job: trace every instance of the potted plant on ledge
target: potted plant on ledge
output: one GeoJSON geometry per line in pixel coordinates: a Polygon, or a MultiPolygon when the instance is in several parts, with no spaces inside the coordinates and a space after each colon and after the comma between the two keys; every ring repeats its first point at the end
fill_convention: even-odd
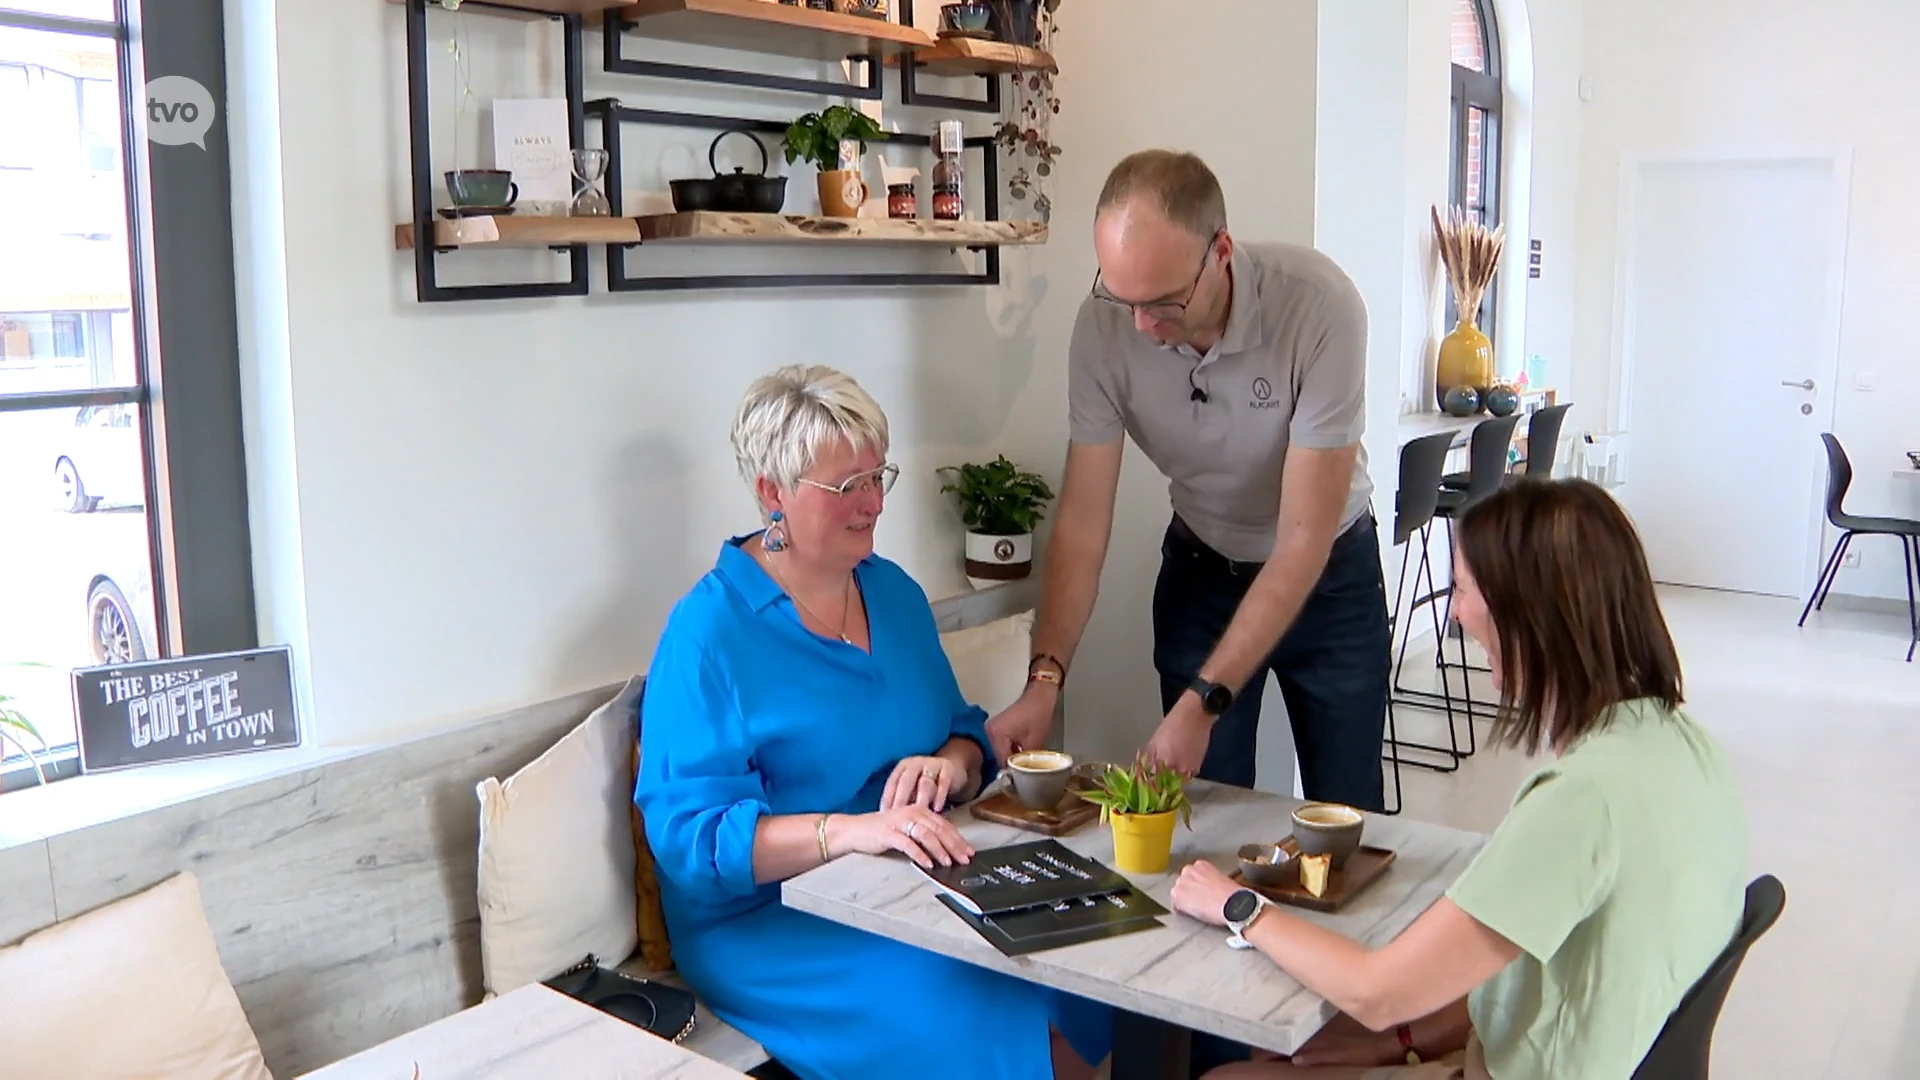
{"type": "Polygon", "coordinates": [[[870,194],[860,172],[868,141],[884,139],[884,132],[871,117],[845,105],[833,105],[820,112],[810,112],[792,121],[784,135],[784,155],[788,165],[803,159],[819,169],[818,188],[823,215],[831,217],[856,217],[870,194]]]}
{"type": "Polygon", "coordinates": [[[1137,756],[1131,771],[1110,765],[1094,789],[1080,792],[1081,798],[1101,807],[1101,819],[1112,826],[1116,868],[1124,873],[1163,873],[1169,864],[1176,816],[1191,830],[1192,808],[1184,789],[1182,774],[1164,765],[1148,767],[1143,756],[1137,756]]]}
{"type": "Polygon", "coordinates": [[[955,475],[955,479],[943,485],[941,492],[958,496],[962,521],[968,529],[965,546],[965,571],[975,587],[1028,577],[1032,569],[1032,536],[1054,494],[1042,476],[1021,469],[1001,454],[992,463],[951,466],[938,471],[955,475]]]}

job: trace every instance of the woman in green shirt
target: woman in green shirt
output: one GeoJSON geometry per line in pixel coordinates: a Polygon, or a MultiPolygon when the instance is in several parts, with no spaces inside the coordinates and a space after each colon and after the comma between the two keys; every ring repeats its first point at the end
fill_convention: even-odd
{"type": "MultiPolygon", "coordinates": [[[[1738,788],[1719,743],[1683,711],[1680,666],[1637,534],[1612,496],[1584,480],[1521,481],[1484,499],[1462,517],[1456,535],[1454,612],[1466,632],[1485,647],[1502,701],[1494,739],[1550,757],[1521,787],[1506,818],[1449,891],[1393,942],[1374,950],[1269,905],[1244,929],[1246,940],[1343,1013],[1287,1063],[1270,1060],[1226,1065],[1208,1078],[1335,1076],[1376,1080],[1629,1080],[1676,1005],[1737,932],[1747,876],[1746,827],[1738,788]]],[[[1239,886],[1204,859],[1185,868],[1172,894],[1176,909],[1199,920],[1225,925],[1224,907],[1239,886]]]]}

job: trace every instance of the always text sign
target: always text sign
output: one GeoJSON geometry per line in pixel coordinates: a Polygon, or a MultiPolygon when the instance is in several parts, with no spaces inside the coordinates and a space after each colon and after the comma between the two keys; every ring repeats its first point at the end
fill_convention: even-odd
{"type": "Polygon", "coordinates": [[[250,651],[74,670],[72,674],[83,773],[297,746],[301,739],[294,714],[290,651],[284,646],[250,651]]]}

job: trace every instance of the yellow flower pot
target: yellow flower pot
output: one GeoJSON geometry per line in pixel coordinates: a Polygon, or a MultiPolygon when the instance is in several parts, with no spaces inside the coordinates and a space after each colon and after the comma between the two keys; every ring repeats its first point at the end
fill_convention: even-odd
{"type": "Polygon", "coordinates": [[[1440,342],[1435,389],[1436,405],[1443,407],[1446,392],[1456,386],[1470,386],[1482,400],[1494,382],[1493,357],[1490,339],[1471,322],[1463,319],[1440,342]]]}
{"type": "Polygon", "coordinates": [[[1169,862],[1177,812],[1170,811],[1161,813],[1138,815],[1119,813],[1109,814],[1114,839],[1116,868],[1123,873],[1151,874],[1164,872],[1169,862]]]}

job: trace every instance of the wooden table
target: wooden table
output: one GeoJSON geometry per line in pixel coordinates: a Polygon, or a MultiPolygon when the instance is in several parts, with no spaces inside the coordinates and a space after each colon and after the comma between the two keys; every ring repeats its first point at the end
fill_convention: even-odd
{"type": "Polygon", "coordinates": [[[417,1066],[419,1080],[496,1080],[564,1078],[580,1080],[742,1080],[743,1075],[543,986],[532,983],[307,1075],[318,1080],[412,1080],[417,1066]]]}
{"type": "MultiPolygon", "coordinates": [[[[1225,931],[1176,914],[1166,915],[1160,929],[1019,957],[1005,957],[937,901],[937,888],[902,857],[847,856],[783,883],[783,902],[795,909],[1010,975],[1110,1004],[1137,1016],[1290,1054],[1330,1020],[1336,1010],[1257,952],[1228,949],[1225,931]]],[[[1462,873],[1485,841],[1485,836],[1394,817],[1369,815],[1363,842],[1394,849],[1398,858],[1386,874],[1340,912],[1328,916],[1296,908],[1288,909],[1368,945],[1382,945],[1410,924],[1462,873]]],[[[1237,867],[1235,853],[1243,843],[1282,840],[1290,831],[1289,813],[1299,800],[1196,781],[1190,787],[1194,807],[1193,830],[1178,828],[1168,873],[1130,878],[1171,911],[1171,888],[1181,866],[1204,857],[1231,872],[1237,867]]],[[[1170,1046],[1163,1025],[1128,1018],[1116,1032],[1129,1042],[1126,1054],[1116,1047],[1113,1076],[1170,1076],[1166,1062],[1176,1057],[1184,1068],[1185,1038],[1170,1046]]],[[[1036,839],[1036,834],[976,821],[963,807],[951,815],[977,850],[1036,839]]],[[[1097,822],[1062,840],[1071,849],[1112,866],[1111,829],[1097,822]]]]}

